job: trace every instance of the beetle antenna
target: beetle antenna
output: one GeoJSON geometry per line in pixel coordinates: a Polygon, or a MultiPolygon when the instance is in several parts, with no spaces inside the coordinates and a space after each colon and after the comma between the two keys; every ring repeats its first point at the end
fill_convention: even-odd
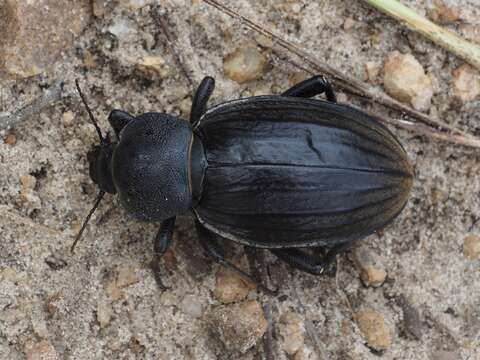
{"type": "Polygon", "coordinates": [[[70,249],[70,251],[73,255],[76,245],[82,236],[83,233],[90,219],[98,207],[105,194],[105,191],[101,190],[97,196],[94,206],[92,208],[85,219],[79,232],[75,239],[75,240],[70,249]]]}
{"type": "Polygon", "coordinates": [[[101,144],[105,141],[100,128],[87,102],[86,98],[81,89],[79,85],[79,80],[75,78],[75,82],[77,90],[82,100],[83,104],[84,104],[89,115],[91,121],[93,125],[94,125],[100,139],[101,144]]]}

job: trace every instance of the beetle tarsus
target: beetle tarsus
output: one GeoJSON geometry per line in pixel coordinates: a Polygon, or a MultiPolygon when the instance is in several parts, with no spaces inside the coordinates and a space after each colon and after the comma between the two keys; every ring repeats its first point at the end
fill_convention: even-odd
{"type": "Polygon", "coordinates": [[[155,281],[160,290],[165,291],[170,289],[171,288],[163,284],[161,273],[160,265],[160,261],[161,257],[157,256],[154,256],[150,265],[150,267],[154,276],[155,281]]]}
{"type": "Polygon", "coordinates": [[[270,249],[271,252],[281,260],[287,263],[291,266],[314,275],[322,275],[329,264],[333,262],[338,254],[346,250],[353,245],[354,241],[350,241],[331,247],[323,256],[318,254],[324,253],[325,249],[324,247],[315,247],[311,248],[313,255],[308,254],[303,250],[297,248],[275,249],[270,249]]]}
{"type": "Polygon", "coordinates": [[[331,258],[327,255],[329,259],[323,258],[319,258],[316,256],[308,254],[302,250],[295,248],[289,248],[285,249],[270,249],[271,252],[281,260],[285,262],[291,266],[314,275],[322,275],[330,259],[331,258]]]}
{"type": "Polygon", "coordinates": [[[208,76],[203,79],[196,92],[193,99],[192,104],[190,116],[190,121],[193,127],[197,125],[201,117],[205,112],[207,103],[210,97],[214,90],[215,86],[215,81],[212,77],[208,76]]]}
{"type": "Polygon", "coordinates": [[[151,264],[151,268],[156,282],[159,287],[162,291],[170,289],[164,285],[161,278],[160,261],[163,256],[168,249],[171,244],[174,230],[176,217],[172,217],[164,221],[163,221],[157,234],[154,240],[154,253],[153,258],[151,264]]]}
{"type": "Polygon", "coordinates": [[[281,94],[283,96],[308,98],[325,93],[326,97],[328,101],[336,103],[336,96],[330,83],[325,77],[320,75],[316,75],[295,85],[281,94]]]}
{"type": "Polygon", "coordinates": [[[257,281],[253,276],[242,270],[227,260],[224,255],[224,250],[218,242],[219,235],[212,232],[196,221],[196,227],[200,242],[205,251],[208,256],[212,257],[213,260],[223,266],[235,272],[248,281],[254,283],[258,288],[264,292],[269,295],[276,296],[278,293],[278,289],[274,290],[268,288],[257,281]]]}

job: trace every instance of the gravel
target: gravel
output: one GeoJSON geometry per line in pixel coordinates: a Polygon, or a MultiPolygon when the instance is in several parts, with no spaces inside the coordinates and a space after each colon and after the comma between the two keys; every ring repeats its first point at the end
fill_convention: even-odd
{"type": "MultiPolygon", "coordinates": [[[[213,75],[218,83],[210,104],[247,96],[281,92],[308,75],[269,49],[271,43],[201,1],[167,0],[120,1],[94,0],[95,8],[82,8],[86,15],[79,17],[75,9],[91,2],[60,3],[46,0],[37,2],[12,1],[23,7],[36,6],[20,23],[10,16],[0,25],[5,36],[0,43],[0,117],[11,115],[43,96],[59,82],[64,82],[62,97],[54,106],[43,107],[11,129],[0,129],[0,358],[17,360],[41,354],[57,359],[259,359],[263,354],[261,336],[264,326],[261,306],[268,298],[252,289],[228,305],[215,296],[217,266],[203,256],[190,217],[179,218],[173,246],[161,268],[168,291],[159,290],[151,272],[152,240],[159,226],[138,222],[120,208],[115,197],[106,197],[72,256],[68,250],[97,193],[88,175],[87,151],[98,141],[72,82],[79,78],[97,119],[106,131],[108,112],[118,107],[136,115],[148,111],[164,111],[187,117],[193,89],[184,73],[197,85],[205,75],[213,75]],[[224,60],[247,44],[265,59],[264,67],[243,83],[232,80],[224,69],[224,60]],[[168,43],[158,18],[167,26],[171,37],[168,43]],[[49,41],[53,32],[61,41],[49,41]],[[217,310],[228,316],[219,320],[217,310]],[[25,32],[34,27],[37,33],[25,32]]],[[[362,243],[381,258],[381,266],[388,275],[380,287],[365,286],[355,263],[346,254],[338,257],[335,274],[318,278],[292,270],[267,252],[264,263],[273,284],[280,286],[278,297],[270,298],[274,328],[274,351],[277,359],[395,359],[416,360],[480,358],[480,280],[476,241],[464,239],[480,236],[480,164],[478,151],[426,139],[394,128],[415,166],[416,175],[411,200],[399,218],[381,233],[369,237],[362,243]],[[300,315],[295,329],[314,330],[304,334],[304,344],[291,356],[284,351],[282,314],[292,311],[300,315]],[[383,341],[374,350],[356,316],[365,308],[380,316],[385,326],[383,341]]],[[[378,86],[383,86],[383,65],[393,51],[413,58],[431,82],[432,92],[423,110],[478,136],[480,119],[480,96],[469,96],[459,101],[458,90],[467,91],[461,61],[359,1],[336,0],[314,1],[238,1],[229,4],[344,72],[378,86]]],[[[442,1],[459,9],[459,19],[447,27],[479,42],[478,5],[474,0],[442,1]]],[[[391,117],[396,115],[341,92],[338,99],[391,117]]],[[[432,2],[401,0],[425,15],[432,2]]],[[[242,257],[243,248],[229,245],[228,254],[242,257]]],[[[0,2],[0,14],[5,14],[4,2],[0,2]]],[[[297,342],[284,349],[296,350],[297,342]]]]}

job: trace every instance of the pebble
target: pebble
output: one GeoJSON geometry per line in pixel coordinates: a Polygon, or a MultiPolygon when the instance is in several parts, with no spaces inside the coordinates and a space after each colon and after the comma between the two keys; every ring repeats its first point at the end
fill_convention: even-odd
{"type": "Polygon", "coordinates": [[[97,304],[97,310],[96,314],[97,320],[101,328],[104,328],[108,326],[112,318],[113,314],[113,310],[111,304],[107,301],[103,300],[99,300],[97,304]]]}
{"type": "Polygon", "coordinates": [[[37,179],[33,176],[29,174],[20,177],[20,181],[22,185],[24,190],[32,190],[35,188],[37,181],[37,179]]]}
{"type": "Polygon", "coordinates": [[[372,309],[367,308],[358,312],[356,317],[357,323],[369,346],[374,349],[379,351],[388,349],[392,343],[392,331],[387,325],[382,314],[372,309]]]}
{"type": "Polygon", "coordinates": [[[136,68],[145,76],[149,78],[152,77],[156,77],[163,78],[167,77],[170,73],[170,68],[167,66],[164,58],[160,56],[156,55],[147,55],[136,59],[135,64],[136,68]]]}
{"type": "Polygon", "coordinates": [[[357,23],[355,20],[349,17],[350,18],[346,18],[343,24],[343,29],[346,31],[348,31],[355,27],[357,23]]]}
{"type": "Polygon", "coordinates": [[[256,344],[266,331],[267,327],[267,323],[261,306],[257,301],[254,300],[232,305],[221,305],[212,309],[210,316],[211,329],[225,345],[228,349],[233,351],[243,353],[256,344]]]}
{"type": "Polygon", "coordinates": [[[95,17],[100,18],[104,16],[106,12],[107,8],[107,0],[93,0],[92,2],[92,6],[93,14],[95,17]]]}
{"type": "Polygon", "coordinates": [[[301,316],[296,313],[292,312],[285,312],[280,319],[281,324],[279,328],[280,335],[282,340],[280,347],[289,355],[293,355],[303,347],[305,338],[305,330],[303,322],[301,316]]]}
{"type": "Polygon", "coordinates": [[[26,360],[55,360],[59,359],[58,355],[55,349],[49,342],[45,340],[29,346],[27,346],[26,353],[26,360]]]}
{"type": "Polygon", "coordinates": [[[384,65],[384,75],[383,80],[384,86],[389,95],[400,101],[410,103],[414,109],[421,111],[425,111],[429,109],[433,92],[431,80],[425,73],[423,68],[416,58],[410,54],[402,54],[398,51],[394,51],[388,55],[384,65]]]}
{"type": "Polygon", "coordinates": [[[123,265],[117,268],[118,275],[116,280],[117,286],[123,288],[139,282],[140,280],[136,273],[136,269],[132,266],[128,265],[123,265]]]}
{"type": "Polygon", "coordinates": [[[4,141],[5,144],[10,145],[12,146],[16,144],[17,140],[16,135],[14,133],[10,133],[5,136],[4,141]]]}
{"type": "Polygon", "coordinates": [[[187,98],[182,99],[179,104],[178,106],[182,117],[184,118],[188,118],[191,110],[192,100],[190,97],[185,97],[187,98]]]}
{"type": "Polygon", "coordinates": [[[360,246],[354,249],[353,255],[354,261],[357,268],[359,272],[361,280],[366,286],[377,287],[381,286],[384,282],[386,278],[387,274],[382,263],[381,257],[365,246],[360,246]]]}
{"type": "Polygon", "coordinates": [[[427,14],[430,19],[434,22],[440,24],[451,24],[459,20],[460,18],[459,10],[456,8],[448,5],[442,0],[434,0],[432,6],[428,9],[427,14]]]}
{"type": "Polygon", "coordinates": [[[381,65],[377,63],[372,61],[369,61],[365,63],[365,68],[367,77],[370,82],[375,82],[377,79],[380,73],[381,69],[381,65]]]}
{"type": "Polygon", "coordinates": [[[226,56],[224,60],[223,68],[226,76],[240,84],[242,84],[260,78],[264,73],[266,69],[267,60],[264,54],[258,50],[256,46],[250,45],[245,45],[238,48],[232,53],[226,56]]]}
{"type": "Polygon", "coordinates": [[[91,5],[89,0],[70,1],[66,0],[39,0],[35,1],[11,0],[5,3],[3,11],[5,15],[0,24],[0,30],[3,35],[0,41],[0,61],[3,65],[2,67],[10,76],[18,78],[28,78],[39,74],[45,71],[54,63],[60,52],[65,51],[73,45],[75,39],[91,21],[91,5]]]}
{"type": "Polygon", "coordinates": [[[49,296],[46,300],[46,307],[45,305],[46,310],[50,317],[51,317],[55,316],[58,312],[62,305],[63,295],[60,291],[49,296]]]}
{"type": "Polygon", "coordinates": [[[303,347],[297,351],[294,357],[294,360],[320,360],[315,354],[313,351],[305,347],[303,347]]]}
{"type": "Polygon", "coordinates": [[[203,306],[198,296],[190,295],[186,295],[182,300],[180,304],[180,308],[185,314],[189,315],[194,318],[200,318],[203,313],[203,306]]]}
{"type": "Polygon", "coordinates": [[[63,124],[65,127],[69,127],[72,126],[74,121],[75,117],[74,113],[72,111],[68,111],[62,114],[62,120],[63,124]]]}
{"type": "Polygon", "coordinates": [[[255,288],[255,285],[247,281],[242,278],[237,274],[229,270],[224,267],[220,267],[216,274],[216,283],[215,288],[213,292],[214,297],[218,300],[225,304],[237,302],[244,300],[247,296],[249,292],[255,288]]]}
{"type": "Polygon", "coordinates": [[[467,64],[464,64],[459,67],[453,71],[453,77],[454,93],[455,97],[459,99],[462,103],[466,103],[471,101],[475,99],[480,93],[480,73],[471,66],[467,64]]]}
{"type": "Polygon", "coordinates": [[[26,206],[29,213],[30,213],[35,210],[41,209],[42,207],[42,203],[40,198],[34,190],[30,189],[23,189],[20,193],[20,197],[21,201],[25,203],[26,206]]]}
{"type": "Polygon", "coordinates": [[[475,260],[480,259],[480,237],[475,235],[469,235],[465,238],[463,246],[463,251],[466,258],[470,260],[475,260]]]}

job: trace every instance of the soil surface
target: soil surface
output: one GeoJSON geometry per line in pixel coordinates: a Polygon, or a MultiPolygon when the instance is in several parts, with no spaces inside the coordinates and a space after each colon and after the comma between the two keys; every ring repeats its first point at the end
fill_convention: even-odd
{"type": "MultiPolygon", "coordinates": [[[[267,41],[202,1],[170,0],[121,0],[113,2],[95,1],[95,14],[70,46],[61,49],[55,61],[37,76],[16,79],[6,72],[0,73],[0,112],[12,114],[60,82],[65,82],[61,100],[27,118],[11,129],[2,129],[0,145],[0,359],[9,359],[155,359],[263,359],[263,342],[256,336],[254,347],[235,346],[236,329],[220,334],[212,326],[222,321],[216,311],[228,312],[239,304],[222,305],[216,294],[218,266],[203,256],[190,216],[179,218],[172,250],[161,266],[164,281],[171,289],[163,292],[158,288],[151,271],[152,241],[158,226],[137,221],[119,207],[116,198],[108,195],[94,216],[73,256],[68,250],[98,191],[89,177],[86,153],[98,140],[74,87],[73,79],[78,78],[103,129],[108,129],[107,114],[116,107],[136,115],[148,111],[170,112],[188,118],[193,88],[208,74],[218,81],[210,104],[253,95],[279,93],[308,75],[283,59],[291,56],[272,52],[267,41]],[[240,84],[226,77],[222,62],[238,48],[253,46],[267,59],[258,76],[240,84]]],[[[341,255],[327,276],[317,277],[295,271],[268,254],[259,266],[268,268],[272,284],[281,287],[278,297],[268,297],[248,288],[247,300],[271,304],[275,359],[432,359],[480,359],[480,259],[464,253],[465,238],[479,234],[480,198],[480,153],[476,150],[439,142],[391,127],[403,144],[417,172],[409,205],[392,225],[362,241],[362,246],[377,256],[387,276],[374,286],[365,286],[352,252],[341,255]],[[301,333],[299,347],[288,342],[281,319],[293,311],[297,332],[301,333]]],[[[462,104],[453,94],[453,72],[464,62],[359,1],[238,0],[228,5],[297,44],[314,56],[351,75],[381,87],[383,74],[368,76],[365,64],[372,63],[382,69],[384,61],[392,51],[413,55],[431,79],[434,92],[427,112],[468,132],[480,135],[480,97],[462,104]]],[[[479,0],[444,1],[459,10],[459,18],[446,26],[461,34],[467,27],[480,27],[479,0]]],[[[339,92],[339,100],[376,111],[384,116],[399,116],[339,92]]],[[[425,15],[434,1],[401,1],[425,15]]],[[[232,245],[227,249],[242,261],[243,248],[232,245]]],[[[225,318],[235,323],[234,314],[225,318]]]]}

